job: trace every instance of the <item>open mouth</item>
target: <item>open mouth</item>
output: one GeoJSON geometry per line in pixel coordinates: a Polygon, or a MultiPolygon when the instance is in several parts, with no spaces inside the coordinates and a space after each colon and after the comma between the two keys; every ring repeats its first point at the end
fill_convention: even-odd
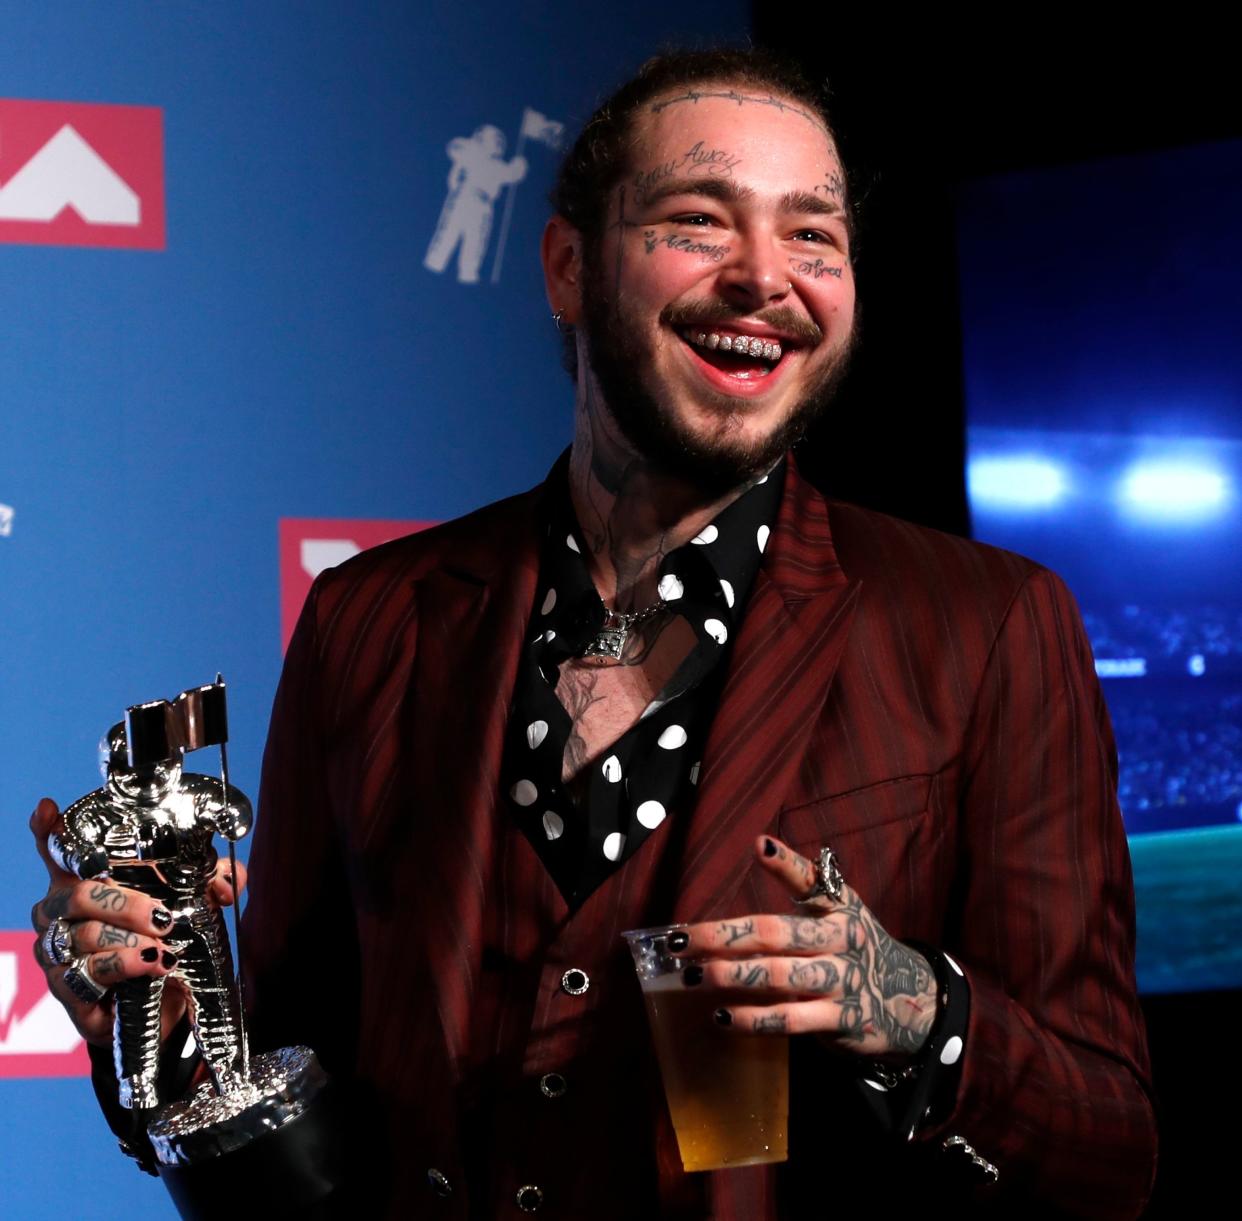
{"type": "Polygon", "coordinates": [[[738,381],[755,381],[767,378],[780,363],[784,355],[781,343],[759,337],[691,328],[679,330],[680,336],[692,349],[696,357],[712,368],[738,381]]]}

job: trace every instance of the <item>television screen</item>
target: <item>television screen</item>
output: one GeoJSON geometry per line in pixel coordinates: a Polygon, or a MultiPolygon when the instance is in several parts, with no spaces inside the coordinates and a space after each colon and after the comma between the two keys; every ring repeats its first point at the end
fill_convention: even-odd
{"type": "Polygon", "coordinates": [[[1136,879],[1139,987],[1150,993],[1242,986],[1242,621],[1242,142],[1226,142],[1009,175],[970,183],[960,192],[958,237],[967,404],[968,490],[975,537],[1020,552],[1060,572],[1078,598],[1115,728],[1120,762],[1119,793],[1136,879]]]}

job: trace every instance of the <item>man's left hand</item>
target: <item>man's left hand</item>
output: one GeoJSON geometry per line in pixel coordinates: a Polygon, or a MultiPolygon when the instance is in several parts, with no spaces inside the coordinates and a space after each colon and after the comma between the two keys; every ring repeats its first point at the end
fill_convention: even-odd
{"type": "Polygon", "coordinates": [[[818,884],[817,866],[773,837],[760,837],[755,848],[761,865],[779,879],[801,910],[787,914],[761,914],[686,926],[688,947],[678,955],[695,961],[683,971],[683,985],[707,993],[721,993],[716,1022],[742,1034],[815,1033],[824,1043],[842,1050],[899,1062],[915,1055],[925,1043],[937,1012],[937,983],[927,959],[916,950],[890,937],[855,892],[843,881],[837,900],[820,893],[807,898],[818,884]]]}

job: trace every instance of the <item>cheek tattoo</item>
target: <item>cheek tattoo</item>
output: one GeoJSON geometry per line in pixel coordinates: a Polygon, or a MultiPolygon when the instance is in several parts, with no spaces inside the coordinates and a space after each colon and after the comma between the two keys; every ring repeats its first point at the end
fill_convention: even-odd
{"type": "Polygon", "coordinates": [[[820,279],[825,275],[829,275],[839,279],[842,278],[842,267],[829,265],[821,258],[817,258],[813,261],[796,258],[790,258],[790,265],[794,273],[801,276],[808,276],[816,280],[820,279]]]}

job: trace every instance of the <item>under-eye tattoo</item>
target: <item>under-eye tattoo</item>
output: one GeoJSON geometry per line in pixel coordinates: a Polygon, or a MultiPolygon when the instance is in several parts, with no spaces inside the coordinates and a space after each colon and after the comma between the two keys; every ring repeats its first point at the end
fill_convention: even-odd
{"type": "Polygon", "coordinates": [[[789,971],[789,984],[798,991],[813,993],[828,993],[834,990],[840,981],[839,971],[833,962],[821,960],[798,961],[789,971]]]}
{"type": "Polygon", "coordinates": [[[115,888],[102,883],[96,883],[88,893],[91,900],[98,903],[107,910],[118,912],[125,908],[127,900],[125,894],[115,888]]]}
{"type": "Polygon", "coordinates": [[[659,185],[683,169],[687,176],[704,175],[715,177],[731,177],[734,169],[741,163],[741,159],[726,150],[706,147],[701,139],[681,155],[640,172],[633,179],[633,201],[641,206],[659,185]]]}
{"type": "Polygon", "coordinates": [[[828,264],[821,257],[813,260],[802,259],[794,257],[789,260],[791,267],[795,274],[802,276],[808,276],[816,280],[820,279],[825,275],[842,278],[842,267],[828,264]]]}
{"type": "Polygon", "coordinates": [[[108,946],[121,946],[132,948],[138,944],[138,937],[136,933],[106,925],[102,925],[97,943],[100,948],[108,946]]]}
{"type": "Polygon", "coordinates": [[[835,169],[825,169],[825,182],[816,185],[814,189],[815,193],[825,195],[839,201],[843,199],[845,194],[845,183],[841,174],[835,169]]]}
{"type": "Polygon", "coordinates": [[[810,112],[788,101],[770,95],[746,95],[734,90],[708,90],[702,91],[689,89],[686,93],[654,103],[651,107],[652,113],[658,113],[669,106],[681,103],[689,102],[697,104],[701,99],[719,98],[735,102],[739,107],[745,104],[754,104],[770,106],[782,112],[788,112],[798,115],[810,122],[826,134],[830,134],[822,120],[810,112]]]}
{"type": "Polygon", "coordinates": [[[718,934],[724,937],[724,945],[729,946],[746,937],[754,935],[754,920],[735,922],[722,922],[718,928],[718,934]]]}
{"type": "Polygon", "coordinates": [[[651,254],[657,246],[663,245],[670,250],[701,256],[705,262],[721,262],[731,250],[728,245],[706,243],[684,235],[671,234],[657,237],[654,230],[646,230],[643,235],[647,254],[651,254]]]}
{"type": "Polygon", "coordinates": [[[115,976],[120,976],[122,972],[122,966],[119,954],[115,952],[106,955],[96,954],[91,957],[89,968],[91,976],[97,983],[101,984],[115,976]]]}
{"type": "Polygon", "coordinates": [[[759,964],[749,963],[741,963],[734,967],[731,977],[731,983],[740,987],[752,988],[768,986],[770,980],[769,969],[759,964]]]}
{"type": "Polygon", "coordinates": [[[787,1019],[785,1013],[775,1013],[756,1017],[752,1030],[757,1033],[787,1033],[787,1019]]]}

